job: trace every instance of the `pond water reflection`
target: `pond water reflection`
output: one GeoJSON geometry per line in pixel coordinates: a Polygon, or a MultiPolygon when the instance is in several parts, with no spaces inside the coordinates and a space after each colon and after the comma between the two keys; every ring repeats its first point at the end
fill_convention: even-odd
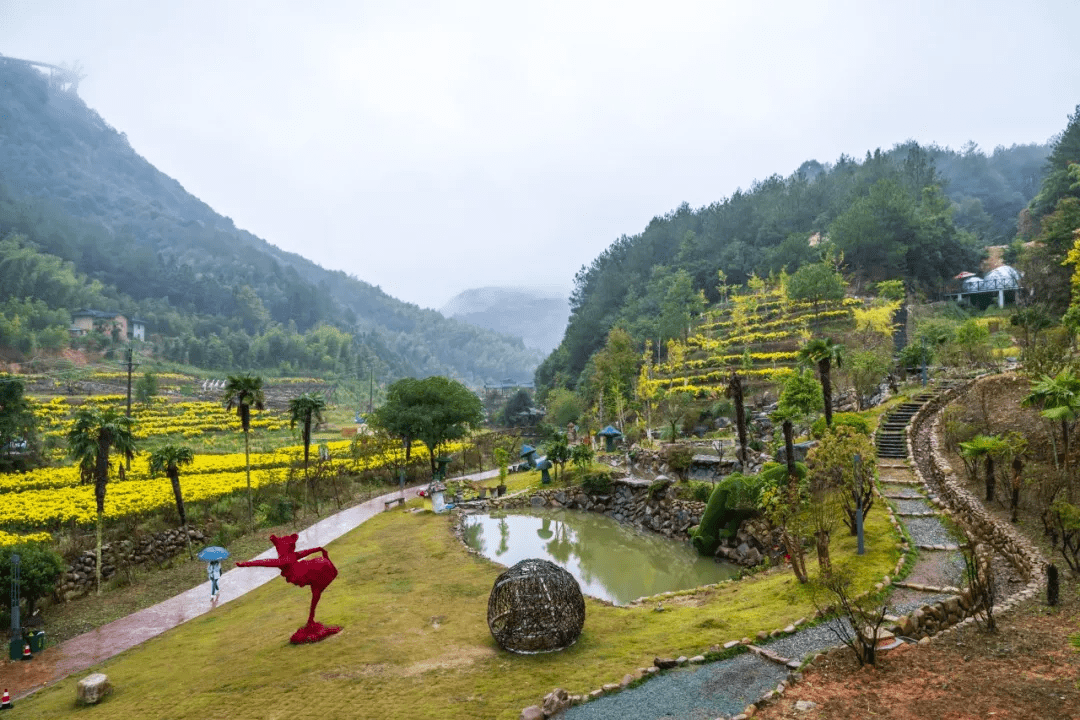
{"type": "Polygon", "coordinates": [[[672,540],[625,525],[600,514],[562,510],[516,510],[510,513],[468,515],[465,520],[465,542],[489,559],[509,567],[526,558],[547,558],[569,571],[579,582],[584,593],[622,606],[640,597],[667,591],[687,589],[724,580],[739,573],[736,566],[700,556],[689,544],[672,540]]]}

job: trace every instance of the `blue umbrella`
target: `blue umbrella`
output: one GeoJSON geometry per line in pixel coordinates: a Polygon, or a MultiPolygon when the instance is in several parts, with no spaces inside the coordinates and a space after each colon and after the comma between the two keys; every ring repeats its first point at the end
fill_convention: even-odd
{"type": "Polygon", "coordinates": [[[210,546],[199,552],[197,556],[200,560],[208,562],[219,561],[227,558],[231,555],[226,549],[218,546],[210,546]]]}

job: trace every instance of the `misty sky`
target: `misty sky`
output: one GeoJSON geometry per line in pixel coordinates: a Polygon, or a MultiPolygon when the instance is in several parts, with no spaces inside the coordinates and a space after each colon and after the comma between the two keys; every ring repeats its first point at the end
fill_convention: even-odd
{"type": "Polygon", "coordinates": [[[239,226],[329,268],[345,270],[407,301],[436,309],[462,289],[495,284],[571,286],[574,273],[622,234],[631,235],[678,204],[707,205],[774,173],[788,175],[808,158],[826,162],[911,139],[958,148],[970,139],[988,151],[1001,144],[1044,142],[1063,128],[1080,99],[1080,1],[1047,1],[660,2],[220,2],[0,0],[0,54],[54,63],[79,61],[86,75],[79,93],[148,160],[239,226]]]}

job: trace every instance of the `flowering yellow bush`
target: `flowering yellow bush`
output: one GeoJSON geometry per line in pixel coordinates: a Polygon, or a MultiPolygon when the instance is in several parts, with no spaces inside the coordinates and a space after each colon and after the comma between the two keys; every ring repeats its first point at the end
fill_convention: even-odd
{"type": "Polygon", "coordinates": [[[52,538],[51,534],[47,532],[39,532],[22,535],[18,535],[2,531],[0,531],[0,546],[7,546],[29,542],[49,542],[52,538]]]}
{"type": "MultiPolygon", "coordinates": [[[[46,468],[24,473],[0,475],[0,526],[19,529],[54,528],[65,522],[91,524],[97,518],[93,484],[80,485],[77,467],[46,468]]],[[[150,477],[146,458],[136,458],[125,481],[111,480],[106,493],[105,515],[107,519],[146,514],[175,504],[171,483],[166,477],[150,477]]],[[[181,474],[181,485],[186,503],[215,499],[246,488],[244,453],[218,455],[196,454],[193,465],[184,467],[181,474]]],[[[260,487],[284,483],[288,476],[288,468],[303,457],[302,444],[282,448],[270,453],[251,454],[252,487],[260,487]]],[[[400,448],[353,462],[349,457],[350,440],[326,443],[332,461],[348,460],[354,470],[366,470],[404,463],[404,450],[400,448]]],[[[410,465],[425,466],[431,460],[425,447],[418,442],[414,446],[410,465]]],[[[442,451],[448,453],[460,452],[466,445],[456,441],[443,447],[442,451]]],[[[313,449],[313,456],[318,457],[317,450],[313,449]]]]}
{"type": "MultiPolygon", "coordinates": [[[[240,432],[242,428],[236,412],[229,412],[219,403],[200,401],[170,402],[165,398],[157,397],[148,405],[133,405],[132,413],[136,422],[134,430],[137,439],[176,434],[181,434],[185,437],[195,437],[210,432],[240,432]]],[[[44,436],[65,437],[76,406],[68,402],[66,398],[54,398],[46,403],[34,403],[33,407],[44,436]]],[[[284,416],[271,411],[252,410],[251,427],[255,429],[274,431],[288,427],[288,419],[284,416]]],[[[126,405],[126,397],[118,395],[103,395],[86,398],[82,404],[98,407],[113,405],[122,407],[126,405]]]]}

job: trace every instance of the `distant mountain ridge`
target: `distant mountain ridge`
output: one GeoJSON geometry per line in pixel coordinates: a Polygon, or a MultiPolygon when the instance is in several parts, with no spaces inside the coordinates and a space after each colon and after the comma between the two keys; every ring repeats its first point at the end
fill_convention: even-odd
{"type": "Polygon", "coordinates": [[[568,289],[554,286],[520,287],[491,286],[465,290],[450,300],[440,311],[445,316],[504,334],[521,338],[527,347],[549,352],[559,345],[566,328],[570,312],[568,289]]]}
{"type": "Polygon", "coordinates": [[[120,309],[147,318],[149,332],[173,337],[188,333],[202,341],[214,334],[241,352],[244,341],[279,327],[286,331],[305,333],[322,325],[330,325],[353,335],[350,357],[335,361],[336,365],[375,365],[380,377],[442,373],[478,384],[488,380],[531,375],[542,355],[516,339],[476,327],[392,298],[379,288],[340,271],[327,270],[294,253],[287,252],[237,227],[132,150],[124,134],[111,126],[74,93],[21,62],[0,58],[0,237],[14,233],[25,235],[37,251],[72,263],[76,271],[117,290],[120,309]]]}

